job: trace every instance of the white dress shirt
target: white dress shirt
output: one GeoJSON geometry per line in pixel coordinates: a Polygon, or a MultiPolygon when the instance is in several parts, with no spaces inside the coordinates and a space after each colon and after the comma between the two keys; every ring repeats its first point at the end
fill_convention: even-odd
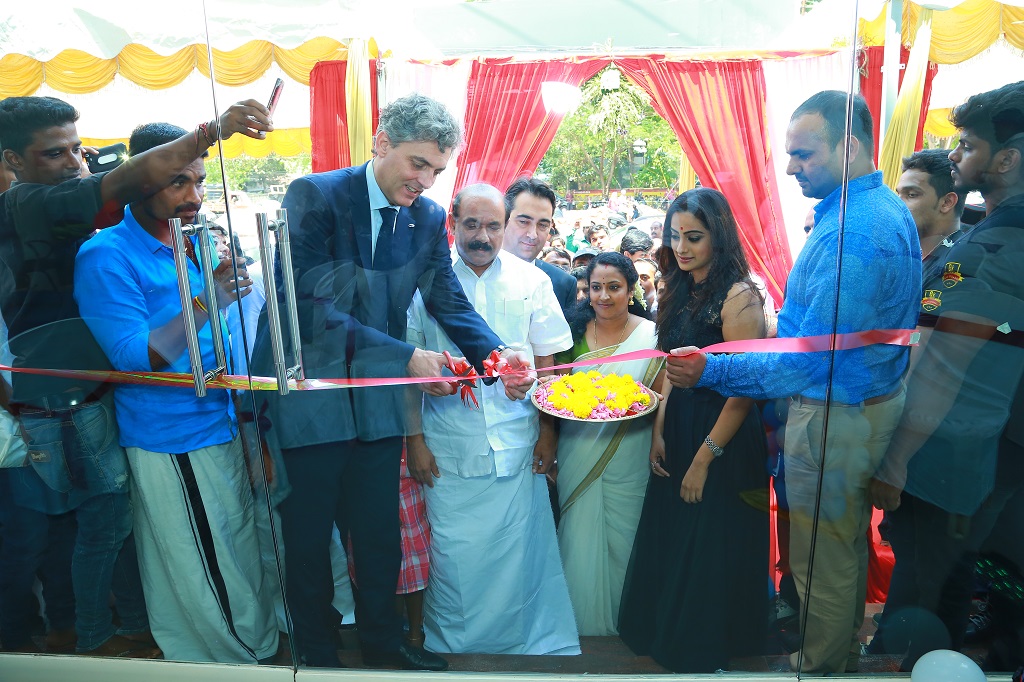
{"type": "MultiPolygon", "coordinates": [[[[465,407],[459,395],[441,397],[425,396],[423,412],[423,433],[439,467],[463,477],[484,476],[494,471],[498,477],[511,475],[528,466],[539,434],[539,413],[529,400],[511,401],[506,397],[500,381],[486,387],[479,381],[475,393],[481,409],[475,410],[465,407]]],[[[491,266],[478,277],[453,250],[453,268],[471,304],[506,345],[525,352],[533,364],[535,356],[547,356],[572,347],[572,337],[547,275],[535,266],[499,249],[491,266]]],[[[456,357],[464,355],[427,312],[418,291],[409,310],[408,342],[420,348],[441,352],[446,350],[456,357]]]]}

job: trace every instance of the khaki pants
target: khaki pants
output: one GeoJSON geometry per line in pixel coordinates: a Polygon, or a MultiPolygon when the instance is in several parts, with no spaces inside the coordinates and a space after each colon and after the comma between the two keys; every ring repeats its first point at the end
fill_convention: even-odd
{"type": "Polygon", "coordinates": [[[826,406],[810,405],[795,399],[788,415],[785,438],[786,480],[791,522],[790,561],[796,586],[802,599],[810,582],[810,592],[800,630],[804,633],[802,671],[821,674],[854,671],[860,646],[858,635],[864,619],[867,573],[867,533],[872,515],[866,488],[885,453],[900,418],[906,394],[902,390],[891,399],[874,405],[832,406],[825,424],[826,406]],[[817,535],[812,532],[815,511],[818,506],[819,478],[821,482],[820,506],[817,535]],[[822,462],[822,440],[826,445],[822,462]]]}

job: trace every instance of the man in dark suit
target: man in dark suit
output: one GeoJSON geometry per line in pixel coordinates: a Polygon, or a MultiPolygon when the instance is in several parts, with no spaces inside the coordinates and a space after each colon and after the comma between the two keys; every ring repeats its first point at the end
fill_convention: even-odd
{"type": "Polygon", "coordinates": [[[529,262],[533,262],[551,279],[555,294],[564,314],[575,304],[577,287],[575,278],[556,266],[537,258],[547,242],[550,230],[554,223],[553,218],[557,200],[556,194],[548,184],[534,178],[520,178],[507,188],[505,195],[506,216],[507,222],[502,248],[529,262]]]}
{"type": "MultiPolygon", "coordinates": [[[[405,343],[408,309],[415,291],[419,289],[430,313],[476,367],[495,349],[515,367],[527,367],[523,354],[504,347],[467,300],[452,269],[443,208],[420,195],[445,168],[462,135],[458,124],[442,104],[417,94],[396,100],[381,112],[372,161],[366,165],[302,177],[291,184],[282,205],[288,212],[304,371],[307,378],[436,377],[443,373],[444,356],[405,343]]],[[[358,590],[356,616],[364,664],[444,671],[446,660],[403,641],[401,623],[394,606],[401,560],[398,490],[403,437],[407,432],[404,387],[376,387],[352,389],[300,391],[266,397],[293,491],[280,507],[286,554],[286,588],[298,653],[309,666],[340,667],[333,634],[338,618],[331,606],[334,585],[328,551],[333,526],[336,522],[344,537],[350,533],[358,590]]],[[[263,319],[254,356],[257,371],[268,368],[269,332],[263,319]]],[[[521,376],[504,381],[507,396],[521,400],[533,379],[521,376]]],[[[423,392],[445,396],[452,391],[447,383],[421,384],[423,392]]],[[[282,279],[278,257],[278,298],[282,279]]]]}

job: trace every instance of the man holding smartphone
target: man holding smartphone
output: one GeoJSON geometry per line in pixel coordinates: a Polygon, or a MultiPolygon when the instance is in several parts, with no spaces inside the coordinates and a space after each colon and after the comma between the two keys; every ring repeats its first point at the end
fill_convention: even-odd
{"type": "MultiPolygon", "coordinates": [[[[96,230],[117,223],[124,206],[153,194],[172,183],[182,170],[222,138],[238,132],[261,140],[272,127],[264,106],[252,100],[231,106],[219,119],[202,124],[194,131],[139,156],[109,172],[83,177],[82,144],[75,126],[79,112],[60,99],[45,97],[14,97],[0,101],[0,151],[20,181],[0,197],[0,309],[8,325],[15,368],[67,370],[71,369],[110,370],[110,365],[81,319],[73,294],[74,262],[80,245],[96,230]]],[[[112,622],[108,601],[116,565],[133,524],[128,494],[128,466],[109,403],[109,386],[97,381],[14,372],[11,411],[19,420],[29,447],[31,466],[50,490],[67,494],[76,515],[78,528],[72,566],[76,608],[77,651],[95,655],[124,655],[152,643],[140,597],[134,609],[119,604],[122,619],[120,631],[112,622]]],[[[3,532],[17,534],[25,529],[7,524],[3,532]]],[[[120,557],[126,569],[136,562],[120,557]]],[[[26,576],[24,564],[17,575],[26,576]]],[[[10,546],[5,536],[5,557],[10,546]]]]}

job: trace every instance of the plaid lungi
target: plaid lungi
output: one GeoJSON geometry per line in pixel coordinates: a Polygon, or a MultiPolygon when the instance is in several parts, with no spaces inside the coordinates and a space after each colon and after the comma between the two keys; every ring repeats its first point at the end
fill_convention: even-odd
{"type": "MultiPolygon", "coordinates": [[[[426,516],[425,498],[422,491],[422,485],[410,476],[408,469],[405,446],[403,445],[400,484],[399,509],[402,556],[402,563],[395,594],[402,595],[424,590],[427,585],[429,569],[430,528],[426,516]]],[[[353,584],[357,585],[351,542],[350,538],[347,544],[349,573],[353,584]]]]}

